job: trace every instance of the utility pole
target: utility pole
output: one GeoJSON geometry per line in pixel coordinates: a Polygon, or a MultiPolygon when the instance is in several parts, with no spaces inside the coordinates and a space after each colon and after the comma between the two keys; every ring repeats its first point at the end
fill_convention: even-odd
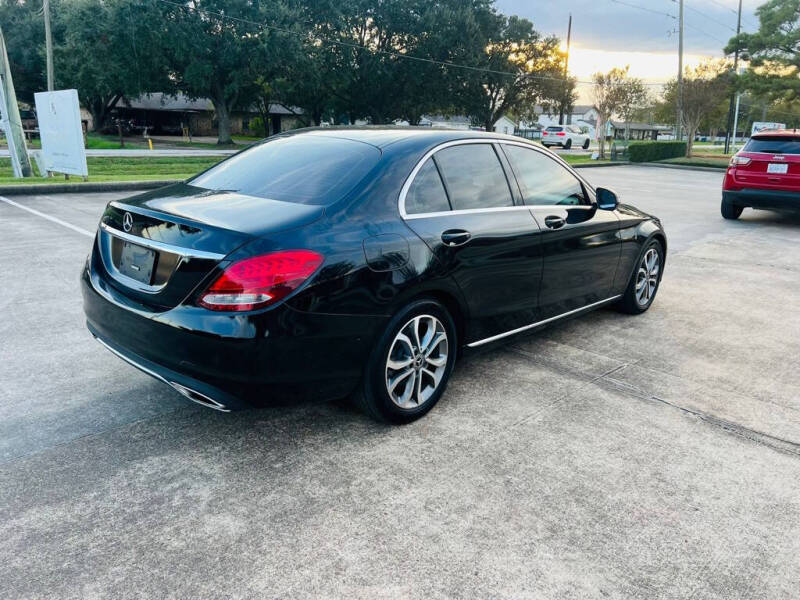
{"type": "Polygon", "coordinates": [[[11,158],[12,169],[16,177],[31,177],[33,173],[28,155],[12,78],[2,28],[0,28],[0,114],[0,126],[5,133],[11,158]]]}
{"type": "MultiPolygon", "coordinates": [[[[732,133],[731,130],[732,121],[734,121],[734,103],[738,96],[737,92],[732,92],[730,99],[725,146],[724,153],[726,154],[730,152],[732,136],[735,142],[736,131],[734,122],[734,131],[732,133]]],[[[737,35],[737,41],[734,56],[734,74],[738,74],[739,46],[738,37],[741,31],[742,9],[742,0],[739,0],[738,10],[737,35]]],[[[738,116],[738,109],[736,109],[736,116],[738,116]]]]}
{"type": "Polygon", "coordinates": [[[54,77],[53,56],[53,52],[51,30],[50,17],[49,0],[43,0],[43,11],[45,30],[46,52],[46,63],[47,85],[48,91],[54,91],[54,77]]]}
{"type": "Polygon", "coordinates": [[[563,76],[564,80],[564,94],[562,98],[559,120],[559,125],[564,125],[564,111],[566,107],[568,90],[567,89],[567,82],[571,38],[572,16],[570,12],[569,16],[568,27],[567,41],[566,56],[563,76]]]}
{"type": "Polygon", "coordinates": [[[683,63],[684,41],[684,0],[679,0],[679,54],[678,77],[677,119],[676,122],[676,140],[682,140],[683,97],[683,63]]]}

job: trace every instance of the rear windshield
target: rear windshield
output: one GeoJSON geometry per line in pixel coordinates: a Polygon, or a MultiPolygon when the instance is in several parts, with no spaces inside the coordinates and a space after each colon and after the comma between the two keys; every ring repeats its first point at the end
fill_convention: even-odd
{"type": "Polygon", "coordinates": [[[554,126],[547,127],[546,131],[551,131],[558,132],[562,131],[563,127],[555,126],[554,126]]]}
{"type": "Polygon", "coordinates": [[[754,152],[778,154],[800,154],[800,137],[775,137],[765,138],[751,138],[745,146],[744,151],[749,152],[754,152]]]}
{"type": "Polygon", "coordinates": [[[380,152],[375,146],[347,139],[307,135],[274,138],[235,155],[188,181],[190,185],[215,190],[235,191],[247,195],[304,204],[329,205],[345,196],[377,163],[380,158],[380,152]]]}

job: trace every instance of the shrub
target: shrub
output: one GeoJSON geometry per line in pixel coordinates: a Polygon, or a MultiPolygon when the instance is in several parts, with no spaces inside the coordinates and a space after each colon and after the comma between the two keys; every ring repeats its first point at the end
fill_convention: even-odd
{"type": "Polygon", "coordinates": [[[629,155],[630,162],[647,162],[673,158],[682,157],[686,155],[687,145],[685,141],[654,141],[652,142],[638,142],[630,144],[628,149],[629,155]]]}

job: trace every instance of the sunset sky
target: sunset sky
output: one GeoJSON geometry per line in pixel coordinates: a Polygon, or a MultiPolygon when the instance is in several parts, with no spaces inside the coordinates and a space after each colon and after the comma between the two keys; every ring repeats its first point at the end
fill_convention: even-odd
{"type": "MultiPolygon", "coordinates": [[[[496,5],[504,14],[515,14],[533,21],[535,28],[545,34],[555,34],[566,41],[568,15],[573,15],[572,44],[570,59],[570,72],[580,80],[587,81],[595,71],[608,71],[612,67],[630,65],[631,74],[652,83],[662,83],[677,73],[677,18],[678,6],[674,0],[622,0],[623,3],[612,0],[497,0],[496,5]]],[[[723,57],[722,48],[735,32],[738,0],[685,0],[685,65],[695,65],[707,56],[723,57]]],[[[743,0],[743,31],[756,31],[758,23],[754,10],[765,0],[743,0]]],[[[587,100],[588,86],[582,84],[578,89],[580,95],[579,102],[587,100]]]]}

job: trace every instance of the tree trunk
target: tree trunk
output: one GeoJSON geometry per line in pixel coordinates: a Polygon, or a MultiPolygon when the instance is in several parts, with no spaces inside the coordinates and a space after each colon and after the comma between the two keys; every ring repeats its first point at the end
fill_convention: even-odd
{"type": "Polygon", "coordinates": [[[692,128],[687,128],[687,142],[686,157],[691,159],[692,153],[694,140],[697,130],[697,126],[692,128]]]}
{"type": "Polygon", "coordinates": [[[105,113],[104,109],[93,102],[88,107],[89,111],[92,116],[92,132],[100,132],[102,128],[105,117],[105,113]]]}
{"type": "Polygon", "coordinates": [[[217,117],[218,123],[218,145],[228,145],[233,144],[231,133],[230,111],[225,102],[216,99],[212,99],[217,117]]]}

